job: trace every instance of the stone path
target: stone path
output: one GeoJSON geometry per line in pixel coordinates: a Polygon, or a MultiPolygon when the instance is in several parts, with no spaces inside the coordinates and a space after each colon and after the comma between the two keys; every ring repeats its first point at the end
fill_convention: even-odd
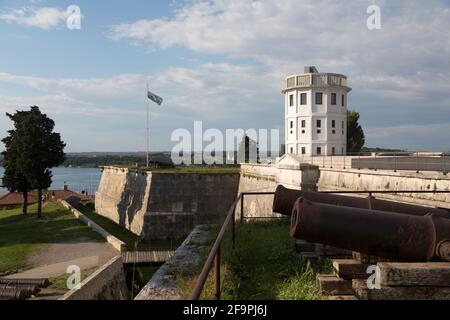
{"type": "Polygon", "coordinates": [[[74,265],[79,266],[81,270],[89,269],[102,265],[120,253],[113,249],[109,244],[100,242],[79,242],[77,243],[60,243],[51,245],[30,258],[29,262],[34,268],[5,277],[10,279],[19,278],[49,278],[58,276],[66,273],[68,267],[74,265]]]}

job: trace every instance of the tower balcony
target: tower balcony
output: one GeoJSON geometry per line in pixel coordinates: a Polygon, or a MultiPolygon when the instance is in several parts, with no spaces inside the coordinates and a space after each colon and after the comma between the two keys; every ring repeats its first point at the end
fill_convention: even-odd
{"type": "Polygon", "coordinates": [[[348,85],[347,81],[347,77],[341,74],[327,73],[310,73],[306,74],[293,75],[286,78],[286,87],[282,91],[283,94],[291,90],[296,89],[315,88],[336,87],[340,87],[344,88],[348,92],[352,90],[348,85]]]}

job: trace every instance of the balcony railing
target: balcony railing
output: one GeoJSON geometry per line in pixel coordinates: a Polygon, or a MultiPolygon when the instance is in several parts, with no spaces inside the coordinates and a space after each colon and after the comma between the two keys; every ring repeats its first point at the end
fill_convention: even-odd
{"type": "Polygon", "coordinates": [[[343,75],[324,73],[318,73],[316,74],[310,74],[298,75],[287,78],[286,83],[286,89],[297,87],[324,86],[338,86],[347,87],[347,78],[343,75]]]}

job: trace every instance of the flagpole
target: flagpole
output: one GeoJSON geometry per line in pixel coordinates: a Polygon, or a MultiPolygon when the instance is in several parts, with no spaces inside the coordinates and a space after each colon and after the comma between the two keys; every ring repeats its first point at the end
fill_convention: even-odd
{"type": "MultiPolygon", "coordinates": [[[[149,127],[149,120],[150,110],[149,112],[150,106],[150,102],[149,100],[147,107],[146,127],[146,166],[148,169],[149,165],[149,127]]],[[[147,86],[147,90],[146,95],[148,92],[148,83],[147,86]]]]}

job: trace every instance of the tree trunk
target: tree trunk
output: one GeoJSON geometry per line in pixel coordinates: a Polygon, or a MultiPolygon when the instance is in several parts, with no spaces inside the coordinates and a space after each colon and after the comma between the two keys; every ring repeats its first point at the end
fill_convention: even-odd
{"type": "Polygon", "coordinates": [[[24,191],[23,192],[23,210],[22,210],[24,215],[28,214],[27,213],[28,201],[28,190],[24,191]]]}
{"type": "Polygon", "coordinates": [[[38,213],[37,211],[38,215],[38,218],[42,218],[42,189],[39,188],[38,191],[38,213]]]}

